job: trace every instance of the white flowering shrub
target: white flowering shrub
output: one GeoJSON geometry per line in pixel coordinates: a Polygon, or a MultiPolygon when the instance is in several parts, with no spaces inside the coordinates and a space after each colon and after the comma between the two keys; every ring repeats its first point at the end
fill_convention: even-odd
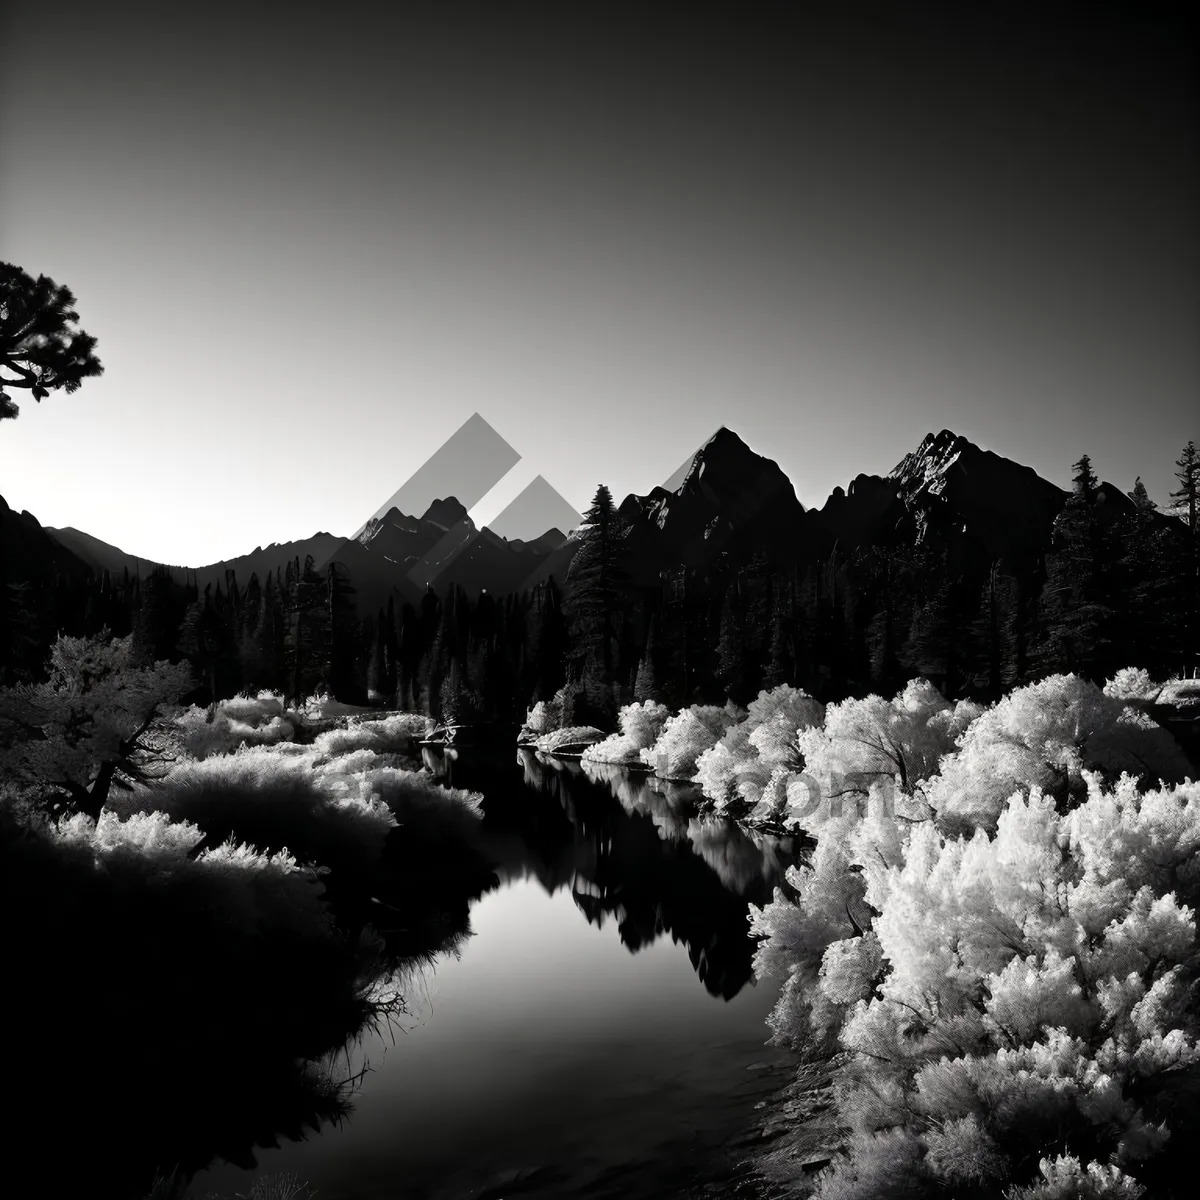
{"type": "Polygon", "coordinates": [[[982,710],[968,701],[952,705],[926,680],[913,680],[890,701],[876,694],[827,706],[824,723],[802,728],[796,737],[805,762],[805,773],[815,781],[826,809],[865,798],[873,784],[895,784],[902,796],[915,801],[914,812],[918,813],[926,782],[937,772],[943,756],[953,750],[958,736],[982,710]]]}
{"type": "Polygon", "coordinates": [[[219,701],[216,707],[218,711],[233,720],[257,728],[277,718],[286,718],[292,722],[297,714],[288,709],[281,694],[267,690],[261,690],[255,696],[241,695],[219,701]]]}
{"type": "Polygon", "coordinates": [[[132,638],[106,640],[103,636],[76,638],[60,636],[51,651],[47,681],[0,688],[0,770],[12,783],[54,789],[66,795],[76,809],[97,816],[114,788],[120,789],[157,773],[168,751],[160,727],[194,683],[189,666],[162,661],[140,667],[132,661],[132,638]]]}
{"type": "Polygon", "coordinates": [[[1172,736],[1145,714],[1076,675],[1058,675],[1014,691],[977,717],[960,737],[958,749],[943,760],[937,778],[931,781],[925,792],[943,827],[967,833],[977,827],[993,829],[1005,803],[1014,790],[1036,786],[1054,795],[1062,804],[1084,795],[1084,769],[1100,770],[1111,780],[1128,771],[1149,783],[1182,781],[1188,774],[1188,761],[1172,736]]]}
{"type": "Polygon", "coordinates": [[[737,718],[737,711],[728,706],[695,705],[680,712],[667,720],[660,735],[654,745],[641,750],[640,755],[643,762],[653,767],[658,775],[669,779],[690,780],[695,776],[699,756],[718,742],[737,718]]]}
{"type": "Polygon", "coordinates": [[[825,819],[810,861],[788,875],[799,896],[752,910],[752,928],[761,938],[755,969],[785,980],[770,1022],[777,1040],[814,1052],[843,1054],[833,1090],[841,1125],[849,1131],[843,1154],[818,1180],[819,1199],[964,1193],[1038,1200],[1051,1197],[1152,1195],[1200,1112],[1194,1081],[1200,1068],[1196,905],[1200,900],[1200,783],[1143,790],[1129,773],[1109,784],[1099,772],[1083,772],[1084,796],[1067,811],[1040,787],[1013,790],[991,827],[956,837],[931,820],[909,823],[891,820],[884,806],[825,819]],[[1044,1153],[1040,1169],[1029,1160],[1031,1145],[1044,1153]]]}
{"type": "Polygon", "coordinates": [[[525,723],[518,736],[518,742],[530,742],[562,727],[562,691],[549,701],[540,700],[528,711],[525,723]]]}
{"type": "Polygon", "coordinates": [[[1163,685],[1156,684],[1146,670],[1142,668],[1127,667],[1119,670],[1103,687],[1104,695],[1130,703],[1151,703],[1162,690],[1163,685]]]}
{"type": "Polygon", "coordinates": [[[337,728],[318,734],[314,740],[314,748],[320,757],[334,757],[365,748],[380,754],[417,754],[418,743],[432,732],[434,725],[431,719],[420,714],[398,713],[379,719],[368,720],[351,718],[344,728],[337,728]]]}
{"type": "Polygon", "coordinates": [[[308,697],[302,704],[303,715],[310,720],[325,720],[341,717],[351,717],[371,714],[379,710],[369,706],[357,706],[344,703],[326,693],[319,693],[308,697]]]}
{"type": "Polygon", "coordinates": [[[534,743],[535,748],[545,754],[554,754],[568,747],[574,747],[584,744],[589,745],[598,743],[606,739],[606,734],[601,730],[592,726],[573,726],[556,729],[538,737],[534,743]]]}
{"type": "Polygon", "coordinates": [[[244,747],[235,753],[177,764],[165,779],[136,788],[111,803],[120,816],[148,813],[167,814],[174,820],[191,822],[205,831],[209,848],[233,838],[267,852],[288,849],[303,861],[319,863],[335,870],[367,870],[377,863],[389,831],[397,823],[386,805],[371,800],[358,785],[339,789],[331,776],[313,770],[312,756],[284,756],[264,747],[244,747]]]}
{"type": "Polygon", "coordinates": [[[584,761],[619,764],[640,763],[642,750],[654,746],[671,715],[668,706],[651,700],[623,706],[618,713],[619,732],[587,747],[582,756],[584,761]]]}
{"type": "Polygon", "coordinates": [[[197,760],[233,753],[241,746],[271,745],[292,739],[295,734],[295,726],[280,714],[269,715],[249,710],[247,705],[233,705],[236,710],[245,714],[245,719],[231,714],[226,706],[234,703],[227,700],[217,705],[214,712],[193,705],[184,711],[173,721],[179,750],[185,755],[197,760]]]}
{"type": "Polygon", "coordinates": [[[745,718],[729,727],[722,738],[698,757],[694,779],[718,812],[752,809],[761,803],[764,810],[773,810],[788,772],[799,771],[804,765],[796,737],[799,730],[821,724],[825,707],[803,691],[786,684],[763,692],[749,704],[745,718]],[[764,791],[772,787],[772,798],[764,801],[764,791]]]}
{"type": "Polygon", "coordinates": [[[302,869],[287,851],[267,855],[247,845],[228,842],[194,852],[205,836],[191,821],[173,821],[166,812],[137,812],[123,819],[115,812],[106,810],[97,821],[81,813],[60,820],[45,833],[67,867],[89,868],[109,878],[115,890],[149,886],[160,891],[160,902],[181,905],[198,904],[240,940],[266,935],[324,940],[334,936],[329,914],[321,899],[323,886],[314,872],[302,869]]]}

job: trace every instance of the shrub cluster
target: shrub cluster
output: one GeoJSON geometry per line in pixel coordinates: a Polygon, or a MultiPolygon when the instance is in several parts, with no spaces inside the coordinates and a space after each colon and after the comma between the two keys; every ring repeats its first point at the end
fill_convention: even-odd
{"type": "Polygon", "coordinates": [[[927,683],[913,683],[890,702],[877,697],[830,706],[823,722],[797,734],[808,777],[826,785],[838,779],[855,801],[824,795],[791,810],[816,843],[806,862],[788,872],[795,900],[782,894],[750,917],[760,942],[755,970],[784,980],[770,1023],[775,1040],[836,1064],[833,1097],[844,1139],[840,1154],[815,1184],[819,1200],[864,1200],[960,1194],[1009,1200],[1166,1196],[1198,1116],[1200,946],[1195,916],[1200,897],[1200,785],[1186,779],[1187,764],[1171,737],[1122,697],[1133,678],[1125,674],[1106,692],[1073,676],[1057,676],[1015,691],[988,709],[946,703],[927,683]]]}

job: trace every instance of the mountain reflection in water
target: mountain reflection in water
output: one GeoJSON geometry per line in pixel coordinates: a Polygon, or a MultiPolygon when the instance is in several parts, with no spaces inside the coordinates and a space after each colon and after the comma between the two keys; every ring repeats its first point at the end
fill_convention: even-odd
{"type": "Polygon", "coordinates": [[[615,921],[622,943],[634,952],[667,934],[686,945],[694,968],[710,994],[730,999],[751,979],[754,943],[749,935],[747,905],[768,902],[795,855],[794,841],[749,834],[731,821],[697,817],[699,789],[610,765],[561,760],[524,748],[516,750],[520,773],[502,770],[486,757],[465,752],[456,757],[424,748],[426,768],[451,785],[484,793],[484,854],[494,862],[502,881],[533,876],[549,893],[565,887],[590,924],[615,921]]]}
{"type": "Polygon", "coordinates": [[[301,1143],[261,1152],[255,1173],[217,1166],[196,1179],[194,1195],[246,1193],[257,1173],[288,1172],[310,1181],[325,1200],[381,1200],[386,1196],[451,1200],[469,1197],[677,1196],[681,1180],[704,1176],[714,1162],[700,1151],[752,1128],[757,1104],[781,1085],[787,1057],[765,1047],[772,987],[754,987],[747,905],[768,901],[795,855],[792,841],[750,835],[732,823],[698,816],[696,790],[618,768],[557,760],[527,750],[446,752],[425,748],[424,766],[445,784],[484,795],[475,851],[493,868],[498,885],[471,903],[471,933],[455,958],[440,956],[426,974],[424,1006],[414,990],[414,1022],[394,1042],[371,1039],[350,1057],[372,1061],[348,1120],[301,1143]]]}

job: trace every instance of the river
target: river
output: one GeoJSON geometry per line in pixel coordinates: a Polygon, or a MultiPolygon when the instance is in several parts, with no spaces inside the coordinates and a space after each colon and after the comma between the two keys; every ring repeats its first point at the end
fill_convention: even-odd
{"type": "Polygon", "coordinates": [[[499,884],[475,902],[462,949],[414,971],[406,993],[409,1011],[390,1033],[369,1033],[342,1063],[349,1073],[369,1064],[348,1119],[306,1139],[259,1151],[254,1172],[218,1164],[195,1178],[189,1196],[246,1194],[263,1173],[293,1173],[323,1200],[457,1200],[511,1197],[580,1198],[685,1196],[727,1167],[753,1136],[756,1116],[790,1071],[788,1056],[765,1045],[776,986],[753,978],[746,908],[769,899],[796,851],[789,841],[747,834],[731,823],[696,819],[694,791],[614,768],[587,768],[522,752],[495,760],[463,750],[457,757],[426,750],[426,766],[447,782],[483,793],[483,830],[499,884]]]}

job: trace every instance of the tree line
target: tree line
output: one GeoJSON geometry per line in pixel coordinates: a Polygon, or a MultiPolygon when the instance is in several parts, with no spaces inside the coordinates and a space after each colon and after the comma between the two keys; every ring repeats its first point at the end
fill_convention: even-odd
{"type": "Polygon", "coordinates": [[[891,693],[916,674],[930,679],[949,697],[989,699],[1046,674],[1071,671],[1100,682],[1131,663],[1161,675],[1193,671],[1200,660],[1198,495],[1200,458],[1190,441],[1178,461],[1177,516],[1160,513],[1138,480],[1130,513],[1115,521],[1107,516],[1088,456],[1075,463],[1074,485],[1043,555],[1029,568],[961,563],[951,546],[929,537],[918,547],[865,547],[783,566],[762,554],[726,555],[709,568],[665,570],[652,586],[630,580],[623,523],[606,486],[596,490],[568,573],[519,595],[471,597],[458,586],[366,615],[356,609],[353,582],[339,562],[322,569],[297,558],[278,570],[200,589],[160,568],[143,577],[60,578],[38,595],[22,582],[9,581],[0,600],[0,670],[9,681],[38,677],[48,651],[48,616],[63,633],[131,635],[137,661],[183,660],[193,665],[199,703],[269,688],[294,700],[321,691],[349,703],[380,704],[454,721],[521,721],[532,703],[561,693],[568,722],[612,727],[620,705],[650,698],[672,704],[747,702],[762,689],[790,683],[827,702],[870,692],[891,693]]]}

